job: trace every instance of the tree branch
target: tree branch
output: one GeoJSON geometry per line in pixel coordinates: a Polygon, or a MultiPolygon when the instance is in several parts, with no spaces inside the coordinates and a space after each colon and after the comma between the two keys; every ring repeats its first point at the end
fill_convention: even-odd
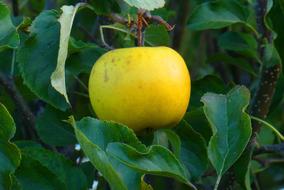
{"type": "MultiPolygon", "coordinates": [[[[281,70],[281,65],[280,63],[270,67],[261,66],[261,72],[260,81],[252,102],[251,111],[251,115],[255,116],[262,119],[266,118],[274,95],[276,84],[278,80],[281,70]]],[[[272,37],[271,32],[265,25],[265,17],[267,4],[267,0],[257,0],[256,9],[258,30],[262,37],[259,40],[259,53],[263,61],[264,57],[264,50],[265,40],[272,44],[272,37]]],[[[256,133],[258,133],[261,127],[260,122],[253,122],[253,131],[254,133],[253,138],[255,138],[256,133]]]]}
{"type": "Polygon", "coordinates": [[[264,167],[268,167],[272,164],[279,163],[284,163],[284,159],[282,158],[270,158],[266,159],[257,157],[254,157],[253,159],[258,162],[264,167]]]}
{"type": "Polygon", "coordinates": [[[254,155],[257,155],[265,153],[284,153],[284,143],[280,143],[280,144],[267,145],[263,146],[260,147],[255,149],[254,151],[254,155]]]}

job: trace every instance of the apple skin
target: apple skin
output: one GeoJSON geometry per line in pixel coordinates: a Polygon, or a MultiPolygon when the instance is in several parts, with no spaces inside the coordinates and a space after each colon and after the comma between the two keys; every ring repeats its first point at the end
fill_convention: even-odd
{"type": "Polygon", "coordinates": [[[123,48],[110,51],[100,57],[94,65],[91,72],[89,80],[89,95],[92,106],[99,119],[106,120],[110,120],[124,124],[131,128],[135,131],[139,131],[146,128],[165,128],[174,127],[183,117],[186,111],[189,102],[191,86],[190,81],[190,75],[186,65],[183,59],[177,52],[170,48],[166,47],[136,47],[132,48],[123,48]]]}

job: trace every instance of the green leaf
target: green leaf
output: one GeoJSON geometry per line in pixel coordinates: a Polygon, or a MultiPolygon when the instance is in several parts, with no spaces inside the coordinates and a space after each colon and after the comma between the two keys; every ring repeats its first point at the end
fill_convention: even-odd
{"type": "Polygon", "coordinates": [[[4,3],[0,1],[0,49],[7,47],[12,48],[16,48],[19,44],[20,42],[19,35],[16,30],[16,29],[11,20],[10,16],[10,12],[8,6],[4,4],[4,3]]]}
{"type": "Polygon", "coordinates": [[[14,136],[16,128],[15,129],[15,124],[13,119],[5,107],[0,102],[0,167],[0,189],[10,189],[10,188],[12,184],[12,178],[11,176],[19,165],[21,157],[20,152],[16,145],[10,142],[10,139],[14,136]]]}
{"type": "Polygon", "coordinates": [[[237,181],[241,186],[242,187],[247,190],[251,190],[250,170],[251,166],[251,159],[253,151],[246,149],[241,156],[233,166],[233,168],[236,178],[237,181]]]}
{"type": "Polygon", "coordinates": [[[60,24],[60,38],[58,54],[57,61],[57,65],[55,70],[51,75],[51,84],[58,92],[64,96],[67,103],[70,104],[67,93],[66,89],[65,78],[65,63],[68,53],[68,44],[72,27],[75,15],[79,8],[85,4],[79,3],[75,6],[75,7],[71,5],[72,6],[66,6],[66,5],[61,7],[62,13],[60,17],[59,16],[58,21],[60,24]]]}
{"type": "Polygon", "coordinates": [[[189,175],[187,171],[170,151],[162,146],[157,145],[153,145],[149,147],[147,151],[139,151],[132,147],[126,144],[122,143],[110,143],[106,150],[111,156],[130,167],[138,171],[142,172],[146,174],[160,175],[161,176],[172,177],[188,185],[193,188],[194,187],[188,180],[189,175]]]}
{"type": "Polygon", "coordinates": [[[210,125],[208,121],[207,120],[202,107],[198,107],[200,108],[190,109],[190,111],[186,113],[183,119],[188,123],[190,124],[190,128],[191,127],[205,139],[207,143],[208,143],[212,135],[212,133],[210,125]]]}
{"type": "Polygon", "coordinates": [[[149,25],[145,30],[145,39],[148,44],[152,46],[169,46],[170,44],[170,37],[168,32],[165,28],[164,26],[156,25],[149,25]]]}
{"type": "Polygon", "coordinates": [[[213,134],[210,140],[208,147],[208,156],[212,164],[217,171],[218,177],[215,188],[217,187],[220,181],[221,177],[228,169],[240,156],[249,141],[252,132],[251,125],[251,121],[249,115],[245,113],[245,109],[246,109],[249,103],[250,99],[250,93],[248,89],[242,86],[236,86],[226,95],[210,93],[206,93],[201,100],[204,104],[204,111],[207,118],[212,128],[213,134]]]}
{"type": "Polygon", "coordinates": [[[139,173],[119,162],[115,159],[110,157],[105,151],[108,144],[112,142],[123,142],[127,143],[140,150],[145,150],[146,148],[136,137],[133,131],[126,127],[112,122],[102,121],[97,120],[92,118],[84,118],[78,122],[74,125],[75,131],[76,136],[84,152],[98,171],[102,172],[101,173],[108,182],[112,190],[125,190],[129,189],[138,190],[140,189],[141,179],[142,174],[139,173]]]}
{"type": "Polygon", "coordinates": [[[141,179],[141,190],[154,190],[152,186],[144,181],[145,180],[141,179]]]}
{"type": "Polygon", "coordinates": [[[74,144],[77,142],[74,134],[73,131],[72,127],[63,120],[69,119],[68,118],[68,114],[55,109],[53,107],[47,106],[43,112],[36,118],[36,129],[41,140],[47,144],[54,146],[64,146],[74,144]]]}
{"type": "Polygon", "coordinates": [[[55,175],[45,167],[42,165],[37,161],[28,157],[24,154],[23,154],[20,167],[17,170],[15,175],[19,184],[20,184],[22,190],[40,190],[38,189],[45,190],[65,190],[66,186],[58,179],[56,175],[55,175]]]}
{"type": "Polygon", "coordinates": [[[206,142],[202,136],[198,133],[184,120],[180,123],[180,124],[176,130],[177,134],[178,134],[181,140],[181,152],[180,156],[183,163],[188,169],[193,177],[196,179],[200,177],[206,170],[208,166],[209,162],[207,155],[206,142]]]}
{"type": "Polygon", "coordinates": [[[4,141],[8,141],[14,136],[16,129],[15,124],[13,119],[4,105],[0,103],[0,135],[0,139],[4,141]]]}
{"type": "MultiPolygon", "coordinates": [[[[283,45],[284,37],[284,22],[281,21],[284,19],[284,2],[281,0],[275,0],[272,8],[268,15],[272,25],[273,30],[277,33],[277,37],[274,42],[277,49],[282,60],[282,64],[283,66],[284,54],[284,43],[283,45]]],[[[282,71],[284,71],[283,68],[282,71]]]]}
{"type": "Polygon", "coordinates": [[[208,57],[207,62],[211,63],[214,62],[225,62],[226,64],[230,64],[235,66],[245,71],[254,76],[257,76],[256,72],[255,72],[253,67],[252,64],[245,59],[240,56],[233,57],[227,54],[223,53],[217,53],[208,57]]]}
{"type": "Polygon", "coordinates": [[[120,8],[118,2],[117,4],[116,0],[90,0],[90,4],[91,4],[93,8],[95,13],[99,15],[106,15],[113,12],[120,12],[120,8]]]}
{"type": "Polygon", "coordinates": [[[96,169],[93,167],[92,163],[88,161],[89,162],[84,162],[80,164],[80,167],[85,174],[85,175],[87,178],[87,180],[88,188],[91,188],[95,179],[96,179],[96,169]]]}
{"type": "Polygon", "coordinates": [[[208,75],[198,80],[193,81],[192,83],[192,87],[190,100],[190,104],[189,108],[193,108],[193,107],[197,108],[203,105],[202,104],[200,101],[201,97],[207,92],[221,93],[225,93],[226,91],[226,87],[224,83],[221,79],[216,76],[210,75],[208,75]]]}
{"type": "Polygon", "coordinates": [[[72,161],[68,160],[61,155],[42,148],[34,147],[26,147],[22,149],[22,154],[26,156],[29,160],[33,160],[38,162],[42,166],[46,168],[63,184],[64,184],[65,188],[63,189],[72,190],[83,190],[87,188],[87,182],[86,177],[83,172],[79,167],[73,166],[72,161]]]}
{"type": "MultiPolygon", "coordinates": [[[[170,144],[174,154],[179,160],[180,156],[181,142],[179,137],[173,130],[169,129],[160,129],[156,131],[155,132],[155,140],[157,145],[164,145],[163,142],[160,141],[164,139],[167,141],[169,141],[170,144]]],[[[164,147],[168,147],[168,144],[167,146],[164,147]]]]}
{"type": "Polygon", "coordinates": [[[109,183],[112,189],[140,189],[141,185],[141,176],[145,173],[173,177],[190,185],[186,171],[170,151],[160,146],[152,146],[148,148],[139,141],[132,130],[125,126],[112,122],[98,120],[90,118],[84,118],[75,124],[75,130],[76,136],[83,150],[92,163],[102,174],[109,183]],[[148,168],[142,163],[147,162],[151,163],[148,168]],[[166,163],[172,163],[169,165],[166,163]]]}
{"type": "Polygon", "coordinates": [[[151,11],[152,10],[163,7],[165,4],[165,0],[124,0],[125,2],[131,6],[133,6],[139,9],[143,9],[151,11]]]}
{"type": "Polygon", "coordinates": [[[266,68],[269,68],[274,66],[278,64],[281,64],[281,59],[276,48],[275,48],[274,44],[266,44],[264,48],[264,58],[263,63],[266,68]]]}
{"type": "Polygon", "coordinates": [[[65,110],[69,107],[64,98],[64,97],[53,88],[50,82],[50,77],[53,71],[55,70],[57,61],[59,45],[60,27],[59,23],[57,20],[58,12],[51,10],[49,11],[44,11],[34,20],[30,29],[31,32],[26,40],[21,44],[18,52],[17,59],[19,63],[20,70],[25,84],[39,97],[48,103],[57,108],[61,110],[65,110]]]}
{"type": "Polygon", "coordinates": [[[250,57],[254,58],[258,58],[257,48],[258,48],[257,42],[255,38],[250,34],[243,33],[237,32],[225,32],[218,37],[218,45],[222,48],[226,50],[235,51],[250,57]]]}
{"type": "Polygon", "coordinates": [[[217,29],[232,25],[238,23],[242,23],[248,26],[246,22],[248,18],[248,15],[246,9],[237,1],[218,0],[220,1],[214,1],[206,2],[197,7],[193,12],[191,16],[189,21],[189,25],[190,29],[195,30],[217,29]]]}
{"type": "Polygon", "coordinates": [[[68,57],[66,61],[66,70],[70,73],[74,75],[77,75],[81,73],[81,72],[86,73],[90,73],[92,67],[98,58],[105,53],[106,53],[106,50],[100,47],[93,43],[86,43],[75,39],[71,37],[69,41],[69,48],[68,53],[69,53],[68,57]]]}

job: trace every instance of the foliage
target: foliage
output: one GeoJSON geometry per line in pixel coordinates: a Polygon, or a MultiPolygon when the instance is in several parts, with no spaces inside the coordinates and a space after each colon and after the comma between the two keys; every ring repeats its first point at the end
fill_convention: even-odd
{"type": "Polygon", "coordinates": [[[92,189],[135,190],[158,189],[279,189],[284,187],[284,156],[283,152],[284,112],[284,76],[281,68],[284,57],[284,33],[283,29],[284,5],[282,0],[133,0],[91,0],[87,1],[41,0],[0,0],[0,190],[67,189],[75,190],[92,189]],[[191,75],[191,99],[186,113],[182,121],[173,128],[135,132],[126,126],[117,122],[99,120],[91,107],[88,92],[88,78],[93,65],[99,57],[111,48],[121,48],[139,45],[139,27],[136,25],[142,15],[144,46],[169,46],[179,52],[185,60],[191,75]]]}

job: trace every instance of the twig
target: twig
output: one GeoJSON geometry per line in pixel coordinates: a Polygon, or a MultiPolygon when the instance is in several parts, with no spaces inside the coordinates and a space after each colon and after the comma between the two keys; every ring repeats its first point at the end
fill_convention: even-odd
{"type": "Polygon", "coordinates": [[[176,25],[172,26],[163,19],[162,17],[155,15],[152,16],[149,11],[146,11],[143,16],[145,17],[146,26],[147,24],[148,26],[148,21],[153,21],[158,23],[159,24],[164,26],[168,31],[172,31],[175,27],[175,26],[176,25]]]}
{"type": "Polygon", "coordinates": [[[284,153],[284,143],[280,143],[280,144],[267,145],[263,146],[260,147],[255,149],[254,151],[254,155],[257,155],[267,153],[284,153]]]}
{"type": "Polygon", "coordinates": [[[137,46],[144,46],[144,37],[143,33],[144,27],[143,16],[145,12],[145,10],[140,10],[142,9],[138,10],[137,17],[137,46]]]}
{"type": "Polygon", "coordinates": [[[253,159],[260,163],[263,167],[267,167],[272,164],[279,163],[284,163],[284,158],[271,158],[267,159],[256,157],[253,158],[253,159]]]}
{"type": "Polygon", "coordinates": [[[37,138],[36,137],[35,126],[35,118],[33,114],[22,96],[16,88],[13,78],[9,77],[7,77],[2,73],[0,73],[0,83],[11,97],[13,100],[16,106],[19,110],[21,113],[24,126],[26,126],[26,129],[29,135],[28,138],[33,139],[37,138]]]}
{"type": "Polygon", "coordinates": [[[129,21],[127,21],[129,20],[117,14],[113,13],[112,12],[109,16],[110,19],[115,22],[118,23],[125,25],[128,24],[129,21]]]}

